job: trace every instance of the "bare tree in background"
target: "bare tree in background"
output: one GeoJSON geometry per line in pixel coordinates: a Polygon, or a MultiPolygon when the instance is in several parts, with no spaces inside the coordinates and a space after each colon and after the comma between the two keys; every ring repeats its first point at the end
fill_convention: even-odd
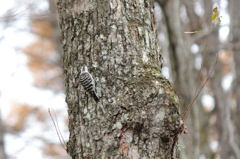
{"type": "MultiPolygon", "coordinates": [[[[231,125],[229,125],[229,130],[230,134],[229,138],[229,142],[231,149],[232,154],[238,158],[240,158],[240,107],[240,25],[239,18],[240,20],[240,15],[235,13],[239,12],[240,5],[240,1],[236,0],[229,0],[229,7],[231,20],[230,21],[230,35],[229,39],[232,47],[231,48],[233,52],[233,57],[235,64],[235,80],[232,85],[230,91],[232,91],[231,96],[229,96],[229,102],[236,101],[232,103],[235,105],[234,113],[231,113],[231,109],[227,112],[232,114],[234,121],[231,121],[231,125]],[[237,129],[235,131],[234,127],[235,128],[237,129]]],[[[229,105],[228,102],[227,105],[229,105]]]]}
{"type": "MultiPolygon", "coordinates": [[[[185,121],[188,130],[193,137],[192,141],[181,135],[180,144],[186,147],[180,151],[181,158],[187,159],[198,158],[203,155],[206,158],[214,158],[218,156],[222,158],[240,158],[239,154],[239,134],[236,127],[239,123],[239,111],[233,109],[234,107],[233,98],[235,95],[237,100],[237,91],[239,86],[237,85],[238,71],[238,66],[237,62],[239,54],[239,51],[234,51],[234,55],[236,75],[236,81],[227,92],[222,88],[222,81],[226,75],[233,72],[232,62],[231,48],[224,48],[220,44],[218,31],[220,27],[214,26],[209,34],[205,59],[200,74],[203,82],[200,83],[200,86],[208,78],[216,59],[216,54],[218,54],[218,62],[207,84],[200,95],[199,100],[203,94],[209,94],[215,99],[215,109],[209,111],[208,108],[203,107],[201,102],[197,99],[192,111],[185,121]],[[215,142],[217,147],[211,150],[210,145],[215,142]],[[234,123],[232,119],[235,115],[237,123],[234,123]]],[[[194,68],[196,60],[203,57],[202,55],[206,46],[206,36],[202,34],[183,35],[183,31],[191,31],[202,30],[207,31],[211,23],[211,19],[212,9],[215,7],[212,2],[207,0],[195,1],[174,1],[167,1],[157,0],[161,8],[163,18],[158,23],[160,32],[164,32],[167,39],[166,41],[169,41],[168,45],[162,48],[169,57],[170,65],[169,65],[171,76],[174,86],[180,96],[180,101],[182,113],[184,112],[184,107],[189,101],[189,97],[193,98],[195,89],[197,85],[197,75],[199,74],[198,69],[194,68]],[[198,53],[192,55],[190,48],[193,44],[197,45],[199,49],[198,53]]],[[[240,3],[234,0],[229,2],[231,14],[230,13],[231,19],[232,33],[230,33],[234,48],[232,49],[237,50],[239,36],[236,23],[240,16],[236,13],[240,3]]]]}

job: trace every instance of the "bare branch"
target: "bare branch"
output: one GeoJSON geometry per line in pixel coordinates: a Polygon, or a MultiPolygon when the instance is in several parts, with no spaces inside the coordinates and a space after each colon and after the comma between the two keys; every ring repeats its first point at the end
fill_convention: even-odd
{"type": "Polygon", "coordinates": [[[56,120],[56,122],[55,122],[51,113],[50,108],[48,108],[48,112],[51,118],[53,123],[58,136],[60,142],[63,148],[66,150],[66,144],[59,129],[58,123],[55,111],[53,109],[56,120]]]}

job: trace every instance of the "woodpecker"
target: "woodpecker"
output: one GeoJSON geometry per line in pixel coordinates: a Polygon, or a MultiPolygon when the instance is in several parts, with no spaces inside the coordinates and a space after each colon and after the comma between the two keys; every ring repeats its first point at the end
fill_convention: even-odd
{"type": "Polygon", "coordinates": [[[89,92],[92,98],[95,98],[93,99],[97,102],[99,102],[99,99],[96,94],[94,90],[95,88],[94,80],[93,79],[91,75],[88,71],[88,70],[87,66],[83,66],[81,69],[80,80],[80,82],[83,87],[85,91],[89,92]]]}

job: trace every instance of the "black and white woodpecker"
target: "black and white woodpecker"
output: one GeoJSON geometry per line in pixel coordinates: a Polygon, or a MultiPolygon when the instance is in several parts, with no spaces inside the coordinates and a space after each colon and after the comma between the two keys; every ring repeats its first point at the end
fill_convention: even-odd
{"type": "Polygon", "coordinates": [[[94,90],[95,90],[95,85],[94,80],[91,75],[88,71],[88,70],[87,66],[83,66],[81,69],[80,80],[80,82],[83,87],[85,91],[89,92],[89,93],[93,99],[97,102],[99,102],[99,99],[96,94],[94,90]]]}

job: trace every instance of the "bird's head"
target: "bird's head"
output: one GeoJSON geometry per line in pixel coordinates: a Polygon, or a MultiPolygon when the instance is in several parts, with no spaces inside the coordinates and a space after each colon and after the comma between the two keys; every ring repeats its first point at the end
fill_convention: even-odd
{"type": "Polygon", "coordinates": [[[83,67],[82,65],[81,72],[81,73],[84,72],[88,72],[88,69],[86,65],[84,65],[83,67]]]}

